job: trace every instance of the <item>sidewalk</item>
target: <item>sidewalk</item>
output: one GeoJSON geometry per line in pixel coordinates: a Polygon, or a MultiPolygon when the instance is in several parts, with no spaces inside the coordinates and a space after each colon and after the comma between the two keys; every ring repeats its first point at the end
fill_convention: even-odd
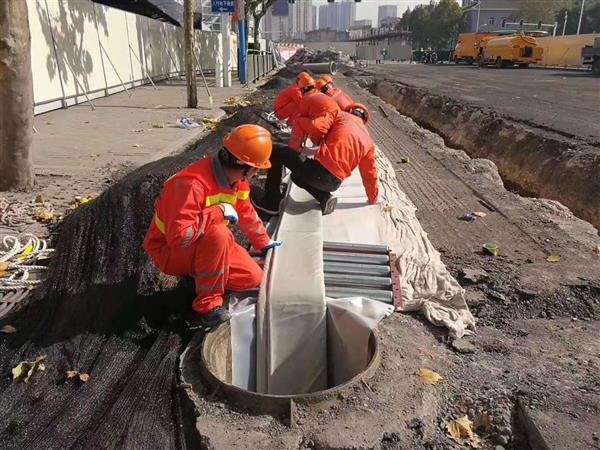
{"type": "Polygon", "coordinates": [[[36,181],[36,188],[30,192],[0,192],[0,217],[3,206],[2,198],[9,202],[17,202],[22,214],[11,214],[16,220],[28,215],[28,222],[9,226],[0,222],[0,235],[18,232],[44,233],[46,227],[32,218],[32,210],[42,208],[54,210],[53,215],[60,215],[75,202],[75,196],[83,196],[100,193],[118,178],[148,162],[182,151],[199,140],[207,131],[201,120],[220,118],[225,114],[221,108],[230,97],[248,95],[252,90],[243,87],[237,82],[230,88],[214,88],[214,79],[207,79],[214,104],[210,106],[202,80],[198,78],[198,109],[186,109],[186,80],[173,78],[157,84],[158,90],[149,85],[130,90],[131,98],[124,92],[93,101],[96,109],[92,110],[88,103],[60,110],[52,111],[35,117],[34,124],[37,131],[33,138],[32,150],[36,181]],[[187,130],[179,128],[175,120],[188,117],[203,126],[187,130]],[[40,195],[46,204],[27,207],[40,195]]]}

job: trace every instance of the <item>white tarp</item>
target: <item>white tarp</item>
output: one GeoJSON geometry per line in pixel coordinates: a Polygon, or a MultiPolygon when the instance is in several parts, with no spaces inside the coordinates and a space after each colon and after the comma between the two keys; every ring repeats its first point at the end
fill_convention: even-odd
{"type": "Polygon", "coordinates": [[[281,217],[275,237],[284,241],[282,246],[271,251],[265,266],[265,275],[260,289],[257,316],[257,392],[271,394],[306,393],[325,389],[327,384],[326,313],[324,281],[322,266],[322,251],[321,212],[312,196],[305,191],[292,184],[285,202],[285,212],[281,217]]]}
{"type": "Polygon", "coordinates": [[[323,218],[323,241],[360,243],[369,244],[387,244],[398,257],[398,267],[404,305],[402,311],[420,311],[435,325],[448,327],[450,338],[457,338],[473,332],[476,323],[466,304],[463,289],[447,270],[440,257],[416,217],[416,207],[399,188],[393,167],[378,148],[376,161],[380,186],[380,200],[378,205],[368,205],[360,175],[357,170],[345,181],[337,192],[338,206],[334,213],[323,218]]]}

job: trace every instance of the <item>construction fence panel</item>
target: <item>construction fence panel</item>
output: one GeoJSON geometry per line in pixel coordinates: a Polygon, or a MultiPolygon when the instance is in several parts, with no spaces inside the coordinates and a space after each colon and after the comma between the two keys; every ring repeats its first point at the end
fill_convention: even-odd
{"type": "Polygon", "coordinates": [[[543,49],[542,61],[539,63],[542,65],[566,67],[578,67],[582,66],[581,49],[587,45],[593,46],[595,38],[600,37],[600,33],[592,33],[594,34],[571,35],[537,38],[538,43],[543,49]]]}
{"type": "MultiPolygon", "coordinates": [[[[85,102],[90,99],[108,95],[136,86],[149,83],[148,76],[157,81],[169,76],[181,74],[184,67],[183,30],[179,27],[145,17],[95,3],[89,0],[34,0],[27,2],[31,35],[31,61],[33,75],[35,114],[85,102]]],[[[210,73],[214,73],[221,33],[196,31],[196,52],[202,68],[210,73]]],[[[236,39],[232,34],[232,61],[237,67],[236,39]]]]}

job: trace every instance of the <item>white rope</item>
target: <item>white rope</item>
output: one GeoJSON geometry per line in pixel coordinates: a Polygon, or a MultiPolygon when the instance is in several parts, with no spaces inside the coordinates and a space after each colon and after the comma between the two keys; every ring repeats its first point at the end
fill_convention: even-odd
{"type": "Polygon", "coordinates": [[[20,236],[11,235],[7,235],[2,238],[0,248],[0,263],[8,263],[7,267],[3,267],[4,275],[0,275],[0,291],[11,291],[26,288],[32,288],[39,284],[43,280],[29,280],[30,272],[38,272],[47,270],[46,266],[36,264],[41,258],[45,258],[55,250],[48,248],[47,242],[32,234],[25,234],[20,236]]]}

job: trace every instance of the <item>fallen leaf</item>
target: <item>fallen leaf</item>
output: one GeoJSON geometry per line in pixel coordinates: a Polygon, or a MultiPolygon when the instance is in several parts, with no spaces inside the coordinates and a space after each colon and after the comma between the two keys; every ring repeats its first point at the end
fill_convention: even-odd
{"type": "Polygon", "coordinates": [[[43,222],[51,221],[54,217],[54,215],[52,212],[45,209],[41,209],[35,213],[35,218],[43,222]]]}
{"type": "Polygon", "coordinates": [[[38,203],[43,204],[44,202],[42,195],[37,195],[35,199],[35,203],[38,203]]]}
{"type": "Polygon", "coordinates": [[[455,440],[459,442],[464,439],[471,439],[474,437],[474,433],[472,429],[472,423],[466,415],[458,419],[448,422],[447,427],[448,434],[455,440]]]}
{"type": "Polygon", "coordinates": [[[393,206],[389,205],[385,205],[383,209],[384,212],[388,213],[392,211],[393,210],[393,206]]]}
{"type": "MultiPolygon", "coordinates": [[[[21,379],[25,373],[26,375],[23,379],[24,383],[27,383],[33,374],[36,368],[38,368],[39,364],[47,358],[47,355],[42,355],[31,361],[23,361],[16,366],[12,370],[13,380],[21,379]]],[[[39,370],[45,370],[45,366],[42,367],[44,368],[39,370]]]]}
{"type": "Polygon", "coordinates": [[[164,123],[155,123],[151,125],[153,126],[151,127],[156,128],[165,128],[165,127],[164,123]]]}
{"type": "Polygon", "coordinates": [[[17,330],[14,326],[8,325],[6,325],[1,328],[0,327],[0,332],[7,334],[11,334],[16,332],[17,330]]]}
{"type": "Polygon", "coordinates": [[[420,368],[415,374],[420,377],[422,383],[426,385],[435,385],[439,383],[443,378],[437,373],[431,370],[424,368],[420,368]]]}
{"type": "Polygon", "coordinates": [[[600,246],[597,246],[593,251],[595,252],[593,253],[600,254],[600,246]]]}
{"type": "Polygon", "coordinates": [[[79,377],[80,380],[85,383],[86,382],[89,380],[90,376],[87,374],[80,374],[79,377]]]}
{"type": "Polygon", "coordinates": [[[551,255],[546,258],[546,260],[549,262],[559,262],[561,258],[560,255],[551,255]]]}
{"type": "Polygon", "coordinates": [[[472,215],[478,217],[483,218],[487,216],[488,215],[484,212],[475,211],[477,212],[473,212],[472,215]]]}
{"type": "Polygon", "coordinates": [[[78,373],[77,371],[71,371],[71,370],[66,372],[67,378],[68,379],[74,378],[77,377],[78,373]]]}

